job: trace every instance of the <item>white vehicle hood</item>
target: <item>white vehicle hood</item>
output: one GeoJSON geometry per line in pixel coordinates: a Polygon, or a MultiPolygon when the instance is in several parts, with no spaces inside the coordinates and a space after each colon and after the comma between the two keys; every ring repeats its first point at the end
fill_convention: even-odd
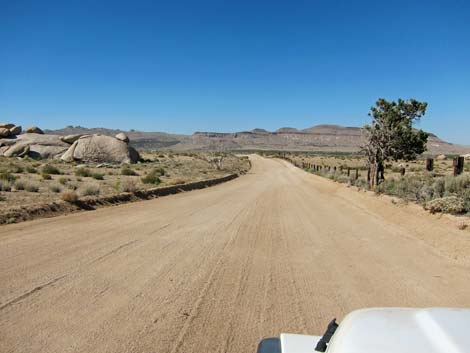
{"type": "MultiPolygon", "coordinates": [[[[376,308],[355,311],[345,317],[334,334],[328,347],[327,353],[462,353],[470,353],[470,309],[439,308],[421,309],[399,308],[376,308]]],[[[295,335],[283,334],[281,338],[282,353],[313,353],[315,347],[313,343],[319,339],[314,336],[307,336],[311,339],[298,340],[295,335]]]]}

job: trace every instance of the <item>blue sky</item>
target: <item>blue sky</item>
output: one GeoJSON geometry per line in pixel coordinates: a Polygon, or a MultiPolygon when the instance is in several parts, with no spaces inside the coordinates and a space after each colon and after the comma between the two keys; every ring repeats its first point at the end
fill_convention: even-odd
{"type": "Polygon", "coordinates": [[[391,99],[412,97],[429,102],[428,113],[419,126],[452,142],[470,144],[470,2],[462,0],[436,1],[247,1],[243,0],[231,1],[42,1],[0,0],[0,120],[51,128],[75,125],[189,133],[197,130],[236,131],[259,127],[272,130],[285,126],[304,128],[323,123],[359,126],[367,122],[369,107],[380,97],[391,99]]]}

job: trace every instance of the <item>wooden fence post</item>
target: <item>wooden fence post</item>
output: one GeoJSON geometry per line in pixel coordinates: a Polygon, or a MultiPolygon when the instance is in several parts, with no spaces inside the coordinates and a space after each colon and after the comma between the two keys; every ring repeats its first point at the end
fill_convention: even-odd
{"type": "Polygon", "coordinates": [[[359,177],[359,170],[357,167],[355,174],[355,179],[357,180],[359,177]]]}
{"type": "Polygon", "coordinates": [[[406,172],[405,167],[401,167],[400,170],[401,177],[402,176],[404,176],[406,172]]]}
{"type": "Polygon", "coordinates": [[[347,175],[349,178],[350,174],[350,169],[348,166],[347,171],[347,175]]]}
{"type": "Polygon", "coordinates": [[[426,170],[428,171],[432,171],[433,169],[434,159],[432,158],[427,158],[426,161],[426,170]]]}
{"type": "Polygon", "coordinates": [[[459,156],[459,157],[454,158],[453,162],[454,170],[454,176],[456,176],[462,174],[464,169],[464,158],[463,156],[459,156]]]}

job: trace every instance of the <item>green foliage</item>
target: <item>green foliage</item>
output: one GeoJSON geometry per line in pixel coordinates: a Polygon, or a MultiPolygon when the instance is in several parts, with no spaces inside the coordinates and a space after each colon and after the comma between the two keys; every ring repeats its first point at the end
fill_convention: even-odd
{"type": "Polygon", "coordinates": [[[75,172],[75,175],[79,177],[90,177],[92,173],[91,172],[88,168],[82,167],[78,168],[77,168],[75,172]]]}
{"type": "Polygon", "coordinates": [[[161,183],[161,181],[158,174],[154,171],[156,170],[152,170],[150,173],[143,177],[141,179],[144,184],[155,184],[157,185],[161,183]]]}
{"type": "Polygon", "coordinates": [[[25,188],[25,182],[22,180],[17,180],[14,184],[15,191],[16,190],[24,190],[25,188]]]}
{"type": "Polygon", "coordinates": [[[54,185],[50,185],[49,190],[52,192],[56,193],[60,193],[62,190],[60,186],[56,184],[52,184],[54,185]]]}
{"type": "Polygon", "coordinates": [[[0,191],[10,192],[11,190],[11,183],[9,181],[1,180],[0,178],[0,191]]]}
{"type": "Polygon", "coordinates": [[[96,196],[100,194],[100,189],[98,186],[94,185],[87,185],[82,189],[81,194],[83,196],[96,196]]]}
{"type": "Polygon", "coordinates": [[[91,174],[92,178],[96,180],[104,180],[104,174],[102,173],[95,172],[91,174]]]}
{"type": "Polygon", "coordinates": [[[39,190],[39,186],[35,184],[31,183],[27,184],[26,183],[25,189],[26,191],[31,192],[38,192],[39,190]]]}
{"type": "Polygon", "coordinates": [[[9,182],[14,182],[16,180],[16,176],[11,173],[10,171],[6,170],[0,170],[0,180],[6,181],[9,182]]]}
{"type": "Polygon", "coordinates": [[[48,164],[46,164],[42,169],[42,173],[44,174],[48,174],[57,175],[61,174],[61,171],[56,167],[52,165],[48,164]]]}
{"type": "Polygon", "coordinates": [[[369,115],[373,117],[372,125],[367,125],[366,129],[369,133],[369,141],[374,147],[380,161],[385,161],[391,158],[395,160],[411,160],[416,158],[416,156],[426,151],[426,145],[429,134],[421,130],[417,130],[413,129],[413,123],[421,118],[426,113],[427,103],[411,99],[407,101],[400,99],[396,102],[386,100],[382,98],[376,102],[376,106],[371,108],[369,115]]]}
{"type": "Polygon", "coordinates": [[[66,185],[68,181],[68,179],[64,177],[60,177],[58,180],[59,184],[64,185],[66,185]]]}
{"type": "Polygon", "coordinates": [[[134,176],[138,175],[133,169],[126,165],[121,168],[121,175],[128,176],[134,176]]]}
{"type": "Polygon", "coordinates": [[[27,172],[31,174],[35,174],[37,173],[37,169],[36,169],[32,166],[27,166],[26,169],[27,172]]]}

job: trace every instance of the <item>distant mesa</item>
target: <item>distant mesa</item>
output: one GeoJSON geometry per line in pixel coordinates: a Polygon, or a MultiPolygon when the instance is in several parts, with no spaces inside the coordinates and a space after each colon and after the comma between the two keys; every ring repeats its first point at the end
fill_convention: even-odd
{"type": "Polygon", "coordinates": [[[298,129],[290,127],[283,127],[278,129],[274,132],[279,133],[298,133],[299,131],[298,129]]]}
{"type": "MultiPolygon", "coordinates": [[[[223,150],[234,151],[269,150],[318,152],[341,152],[350,153],[359,151],[362,140],[362,128],[356,127],[348,127],[330,124],[320,124],[301,130],[291,127],[283,127],[272,132],[261,128],[237,132],[223,132],[199,131],[191,135],[173,134],[162,132],[146,132],[135,129],[127,131],[117,129],[97,128],[88,128],[80,126],[68,126],[62,129],[54,130],[44,130],[46,136],[57,135],[61,144],[66,143],[66,148],[76,141],[78,135],[97,135],[108,136],[115,140],[134,148],[153,150],[166,150],[185,151],[189,150],[202,151],[219,151],[223,150]],[[128,139],[129,143],[124,142],[128,139]],[[127,139],[121,135],[125,135],[127,139]]],[[[446,154],[470,154],[470,147],[452,144],[441,139],[432,133],[428,142],[428,153],[435,155],[446,154]]],[[[12,144],[11,137],[0,139],[0,141],[5,141],[3,147],[0,147],[0,152],[6,150],[6,144],[12,144]]],[[[39,149],[32,144],[32,150],[39,149]]],[[[8,134],[12,127],[8,127],[8,134]]]]}

